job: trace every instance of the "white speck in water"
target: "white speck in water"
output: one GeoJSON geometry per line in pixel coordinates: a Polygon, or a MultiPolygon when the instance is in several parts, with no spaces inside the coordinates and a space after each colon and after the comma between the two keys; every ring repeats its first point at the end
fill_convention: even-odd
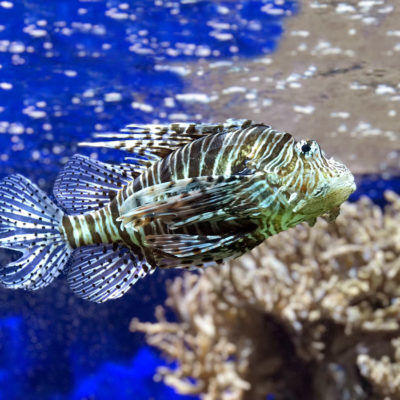
{"type": "Polygon", "coordinates": [[[218,6],[217,7],[217,12],[220,14],[225,15],[229,13],[229,8],[225,6],[220,5],[218,6]]]}
{"type": "Polygon", "coordinates": [[[164,105],[167,107],[171,108],[175,107],[175,103],[174,98],[170,97],[166,97],[164,100],[164,105]]]}
{"type": "Polygon", "coordinates": [[[382,84],[381,84],[376,88],[375,93],[378,95],[394,94],[396,93],[396,89],[390,86],[382,84]]]}
{"type": "Polygon", "coordinates": [[[47,114],[46,112],[42,110],[37,110],[33,109],[31,110],[27,110],[26,114],[32,118],[34,119],[38,119],[43,118],[47,116],[47,114]]]}
{"type": "Polygon", "coordinates": [[[85,98],[91,98],[95,96],[95,93],[93,89],[88,89],[84,91],[82,95],[85,98]]]}
{"type": "Polygon", "coordinates": [[[20,123],[11,123],[8,130],[8,133],[18,135],[24,133],[24,126],[20,123]]]}
{"type": "Polygon", "coordinates": [[[351,5],[346,3],[339,3],[336,8],[336,13],[340,14],[349,13],[353,13],[357,10],[351,5]]]}
{"type": "Polygon", "coordinates": [[[400,30],[389,30],[388,32],[387,30],[387,34],[386,32],[387,36],[389,36],[400,37],[400,30]]]}
{"type": "Polygon", "coordinates": [[[304,37],[308,37],[310,34],[310,32],[305,30],[294,30],[296,31],[291,31],[290,34],[292,36],[304,37]]]}
{"type": "Polygon", "coordinates": [[[25,59],[23,58],[18,54],[13,54],[12,57],[12,61],[13,65],[21,65],[25,64],[25,59]]]}
{"type": "Polygon", "coordinates": [[[240,93],[244,93],[246,92],[246,88],[244,87],[234,86],[232,86],[227,88],[222,91],[222,94],[227,94],[240,93]]]}
{"type": "Polygon", "coordinates": [[[189,118],[188,117],[185,113],[173,113],[169,115],[169,119],[172,121],[185,121],[189,118]]]}
{"type": "Polygon", "coordinates": [[[34,25],[29,25],[24,28],[23,27],[23,32],[28,34],[33,37],[39,38],[47,35],[47,31],[43,29],[39,29],[34,25]]]}
{"type": "Polygon", "coordinates": [[[197,46],[195,53],[196,56],[201,57],[206,57],[210,56],[211,52],[211,49],[207,46],[197,46]]]}
{"type": "Polygon", "coordinates": [[[70,77],[75,77],[77,76],[77,72],[73,70],[65,70],[64,72],[65,76],[70,77]]]}
{"type": "Polygon", "coordinates": [[[190,74],[191,73],[191,69],[190,68],[186,66],[172,65],[155,65],[154,69],[157,71],[167,71],[175,73],[181,76],[186,76],[190,74]]]}
{"type": "Polygon", "coordinates": [[[54,146],[53,146],[52,150],[53,154],[59,155],[57,154],[59,154],[66,149],[65,148],[65,147],[60,145],[56,145],[54,146]]]}
{"type": "Polygon", "coordinates": [[[283,15],[285,11],[282,9],[278,8],[274,8],[274,5],[269,3],[262,7],[261,6],[261,11],[266,13],[270,15],[276,15],[274,16],[283,15]]]}
{"type": "Polygon", "coordinates": [[[268,57],[263,57],[265,58],[258,59],[257,61],[263,64],[268,65],[272,64],[273,60],[272,59],[268,57]]]}
{"type": "Polygon", "coordinates": [[[306,71],[304,72],[303,76],[307,78],[311,77],[316,73],[317,69],[318,68],[314,65],[310,65],[306,71]]]}
{"type": "Polygon", "coordinates": [[[122,100],[122,94],[117,92],[109,92],[111,93],[106,93],[104,96],[104,101],[107,102],[118,102],[122,100]]]}
{"type": "Polygon", "coordinates": [[[23,53],[25,50],[25,46],[23,43],[19,42],[11,42],[9,48],[9,52],[14,53],[23,53]]]}
{"type": "Polygon", "coordinates": [[[293,108],[295,112],[300,113],[307,114],[311,114],[314,112],[315,108],[313,105],[302,106],[300,105],[295,105],[293,108]]]}
{"type": "Polygon", "coordinates": [[[367,18],[363,18],[362,21],[367,25],[371,25],[377,22],[377,19],[373,17],[365,17],[367,18]]]}
{"type": "Polygon", "coordinates": [[[152,112],[154,110],[153,106],[152,106],[148,104],[136,102],[132,102],[131,105],[132,108],[142,110],[140,111],[147,112],[152,112]]]}
{"type": "Polygon", "coordinates": [[[213,96],[210,97],[209,95],[202,93],[186,93],[182,94],[177,94],[175,98],[179,101],[190,103],[198,103],[207,104],[217,99],[213,96]]]}
{"type": "Polygon", "coordinates": [[[257,98],[257,92],[252,91],[252,92],[246,94],[245,97],[248,100],[253,100],[257,98]]]}
{"type": "Polygon", "coordinates": [[[350,114],[351,113],[345,112],[331,112],[330,115],[331,117],[336,118],[346,119],[349,118],[350,114]]]}
{"type": "Polygon", "coordinates": [[[131,45],[128,50],[137,54],[142,55],[154,54],[154,51],[151,49],[142,47],[140,43],[135,43],[137,44],[131,45]]]}
{"type": "Polygon", "coordinates": [[[393,12],[394,8],[392,5],[388,5],[385,7],[383,7],[378,10],[379,13],[383,14],[387,14],[393,12]]]}
{"type": "Polygon", "coordinates": [[[15,5],[12,2],[8,1],[1,1],[0,4],[1,7],[8,9],[12,8],[15,5]]]}
{"type": "Polygon", "coordinates": [[[309,48],[308,47],[306,43],[300,43],[297,48],[298,51],[301,52],[305,51],[309,48]]]}
{"type": "Polygon", "coordinates": [[[289,82],[289,87],[293,89],[298,89],[302,87],[302,84],[299,82],[291,82],[290,84],[289,82]]]}
{"type": "Polygon", "coordinates": [[[119,12],[116,8],[111,8],[105,12],[105,15],[111,18],[118,20],[123,20],[128,19],[129,15],[128,13],[119,12]]]}
{"type": "Polygon", "coordinates": [[[11,83],[7,82],[0,82],[0,88],[4,90],[10,90],[14,87],[13,86],[11,83]]]}
{"type": "Polygon", "coordinates": [[[211,68],[215,68],[228,67],[232,65],[232,62],[230,61],[218,61],[216,62],[210,63],[209,66],[211,68]]]}
{"type": "Polygon", "coordinates": [[[291,82],[298,81],[301,77],[301,75],[297,73],[293,73],[289,75],[286,80],[287,82],[291,82]]]}
{"type": "Polygon", "coordinates": [[[363,85],[358,82],[354,81],[356,82],[352,82],[349,84],[349,88],[352,90],[364,90],[368,89],[368,87],[367,85],[363,85]]]}
{"type": "Polygon", "coordinates": [[[263,99],[262,102],[262,106],[264,107],[268,107],[272,105],[273,103],[272,99],[263,99]]]}
{"type": "Polygon", "coordinates": [[[389,110],[388,115],[390,117],[395,117],[397,114],[396,110],[389,110]]]}

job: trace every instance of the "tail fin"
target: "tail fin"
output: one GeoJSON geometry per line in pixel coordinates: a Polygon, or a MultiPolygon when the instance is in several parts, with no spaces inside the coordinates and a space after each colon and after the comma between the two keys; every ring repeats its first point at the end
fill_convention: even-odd
{"type": "Polygon", "coordinates": [[[57,277],[64,268],[67,261],[72,252],[72,248],[68,244],[60,230],[63,213],[48,197],[44,192],[26,178],[20,175],[11,175],[3,180],[0,184],[0,247],[20,251],[23,255],[17,260],[10,263],[4,267],[0,268],[0,283],[9,288],[22,288],[34,290],[48,285],[57,277]]]}

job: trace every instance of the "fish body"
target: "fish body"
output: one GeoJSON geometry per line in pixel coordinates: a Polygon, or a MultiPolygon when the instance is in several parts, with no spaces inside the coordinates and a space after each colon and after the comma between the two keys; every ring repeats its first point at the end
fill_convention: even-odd
{"type": "MultiPolygon", "coordinates": [[[[33,228],[40,237],[40,244],[55,254],[56,262],[49,259],[43,260],[40,251],[34,249],[34,260],[23,261],[25,256],[3,269],[1,279],[6,286],[33,289],[44,286],[65,268],[67,259],[71,257],[71,264],[67,273],[70,286],[79,296],[98,302],[122,296],[136,281],[156,268],[184,267],[189,268],[217,264],[227,259],[237,257],[255,247],[268,237],[305,221],[312,225],[319,215],[337,216],[339,205],[355,190],[354,177],[344,165],[332,159],[328,159],[315,141],[297,141],[288,133],[277,132],[267,125],[254,123],[248,120],[229,120],[222,124],[207,125],[185,124],[129,126],[122,133],[98,135],[104,140],[81,144],[86,146],[118,148],[132,153],[129,162],[118,165],[106,164],[77,155],[72,158],[56,181],[54,193],[59,203],[68,211],[64,214],[52,203],[51,208],[55,210],[44,229],[33,217],[33,228]]],[[[0,189],[0,246],[17,249],[10,241],[20,236],[22,198],[11,210],[5,203],[11,183],[7,179],[0,189]],[[10,219],[10,212],[19,215],[10,219]]],[[[19,182],[17,186],[29,188],[28,194],[37,191],[33,184],[21,176],[7,178],[19,182]]],[[[22,252],[28,256],[36,245],[28,240],[22,252]]],[[[40,199],[37,212],[43,214],[40,205],[44,200],[40,199]]],[[[30,199],[33,208],[39,201],[30,199]]],[[[22,207],[22,215],[28,211],[22,207]]]]}

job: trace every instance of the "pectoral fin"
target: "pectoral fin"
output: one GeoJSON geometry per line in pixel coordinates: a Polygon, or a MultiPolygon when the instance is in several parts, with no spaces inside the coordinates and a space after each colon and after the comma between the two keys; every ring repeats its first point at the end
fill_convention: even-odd
{"type": "Polygon", "coordinates": [[[217,219],[233,219],[239,213],[249,214],[256,211],[258,203],[254,195],[259,185],[256,174],[251,176],[234,175],[227,178],[222,176],[216,177],[204,177],[185,179],[158,185],[141,190],[126,199],[121,208],[121,220],[123,225],[132,224],[135,229],[157,219],[169,224],[174,228],[193,223],[217,219]]]}
{"type": "Polygon", "coordinates": [[[166,234],[164,235],[153,235],[146,237],[146,245],[150,248],[156,249],[173,256],[173,257],[184,258],[197,256],[209,252],[222,246],[227,246],[239,240],[243,237],[243,234],[231,235],[196,235],[174,234],[166,234]]]}

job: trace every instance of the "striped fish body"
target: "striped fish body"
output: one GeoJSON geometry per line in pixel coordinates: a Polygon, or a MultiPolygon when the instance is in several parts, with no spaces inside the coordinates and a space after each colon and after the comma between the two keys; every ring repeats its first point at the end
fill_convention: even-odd
{"type": "MultiPolygon", "coordinates": [[[[305,221],[312,224],[318,216],[325,214],[336,215],[339,206],[355,188],[353,177],[345,166],[331,159],[327,159],[315,141],[296,142],[290,134],[274,131],[271,127],[244,120],[229,120],[225,123],[212,125],[174,124],[167,126],[130,126],[120,134],[102,134],[103,141],[83,144],[88,146],[118,148],[132,153],[128,163],[117,165],[106,164],[80,156],[74,156],[57,179],[54,192],[56,197],[68,213],[57,217],[53,224],[58,227],[58,234],[68,256],[72,254],[68,277],[71,288],[81,297],[98,302],[120,297],[141,277],[159,267],[196,267],[215,264],[240,255],[262,242],[267,237],[305,221]]],[[[26,277],[27,264],[22,263],[18,270],[6,268],[3,281],[10,287],[35,288],[46,284],[65,268],[65,259],[49,277],[49,260],[43,261],[35,259],[28,266],[35,271],[35,277],[26,277]],[[39,261],[39,273],[33,267],[39,261]],[[16,276],[23,276],[23,281],[15,280],[16,276]]],[[[17,234],[10,223],[10,230],[0,237],[0,245],[17,234]]]]}
{"type": "MultiPolygon", "coordinates": [[[[233,175],[242,174],[249,176],[250,170],[247,166],[249,157],[255,146],[268,143],[267,139],[269,135],[277,139],[279,134],[282,146],[292,137],[287,134],[280,134],[268,127],[262,125],[208,135],[193,141],[177,149],[164,158],[156,162],[134,180],[120,189],[114,199],[102,209],[75,216],[65,216],[63,224],[65,234],[73,248],[94,244],[122,242],[133,251],[137,251],[138,246],[142,248],[147,260],[153,267],[200,266],[205,263],[220,262],[228,257],[238,256],[254,247],[266,238],[265,234],[256,230],[260,223],[259,218],[239,217],[231,221],[220,220],[214,221],[212,216],[205,222],[194,223],[180,228],[171,229],[170,224],[160,219],[156,219],[137,229],[123,228],[119,219],[124,213],[120,210],[125,201],[144,189],[167,183],[201,177],[215,177],[224,180],[233,175]],[[146,238],[169,235],[178,238],[182,235],[189,240],[190,236],[196,237],[217,236],[239,236],[237,240],[225,246],[205,252],[200,252],[197,256],[192,254],[196,249],[195,244],[190,255],[185,257],[178,257],[180,248],[175,248],[173,255],[163,251],[164,245],[157,249],[157,242],[149,243],[146,238]]],[[[271,194],[271,189],[266,182],[265,173],[261,173],[248,188],[248,193],[260,198],[271,194]]],[[[160,190],[154,199],[150,198],[150,202],[164,200],[168,200],[168,194],[160,190]]],[[[131,208],[136,210],[141,204],[141,196],[135,198],[131,208]]],[[[213,205],[209,204],[208,212],[213,213],[213,205]]]]}

